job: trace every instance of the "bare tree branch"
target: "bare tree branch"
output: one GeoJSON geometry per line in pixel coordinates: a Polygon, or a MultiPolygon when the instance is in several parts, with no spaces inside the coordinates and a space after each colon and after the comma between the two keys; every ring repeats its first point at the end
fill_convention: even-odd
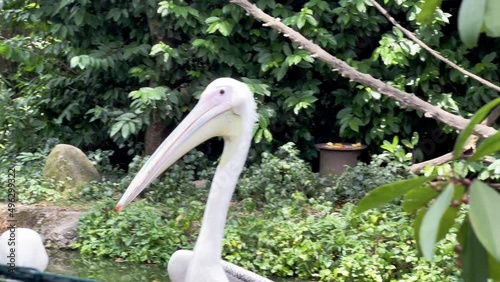
{"type": "MultiPolygon", "coordinates": [[[[449,162],[453,160],[453,153],[448,153],[439,157],[426,161],[414,164],[410,167],[410,171],[416,174],[420,173],[425,167],[430,165],[434,165],[434,166],[443,164],[449,162]]],[[[500,107],[496,107],[481,124],[487,125],[489,126],[493,124],[500,116],[500,107]]],[[[464,146],[463,151],[471,150],[475,151],[476,144],[480,137],[474,135],[469,137],[465,145],[464,146]]],[[[461,157],[467,157],[462,155],[461,157]]]]}
{"type": "MultiPolygon", "coordinates": [[[[437,58],[463,74],[472,78],[500,93],[500,87],[487,80],[484,79],[460,67],[447,59],[420,40],[411,32],[400,25],[379,3],[374,0],[369,0],[391,23],[402,31],[406,36],[426,50],[431,54],[437,58]]],[[[448,153],[441,156],[430,160],[412,165],[410,169],[413,173],[419,173],[424,168],[429,165],[440,165],[454,159],[452,153],[448,153]]],[[[480,124],[491,126],[500,114],[500,106],[493,110],[485,120],[480,124]]],[[[469,137],[463,149],[463,152],[471,150],[474,151],[479,138],[478,136],[474,135],[469,137]]]]}
{"type": "MultiPolygon", "coordinates": [[[[291,40],[299,44],[299,48],[302,48],[310,53],[313,58],[317,58],[329,65],[342,76],[354,81],[370,87],[378,92],[396,100],[402,108],[406,107],[422,111],[426,117],[433,118],[450,126],[456,129],[461,130],[465,128],[469,120],[457,115],[454,115],[439,108],[427,102],[422,100],[413,94],[401,91],[368,74],[362,73],[353,68],[343,61],[335,57],[291,28],[283,24],[280,19],[271,17],[265,13],[255,5],[245,0],[231,0],[229,1],[243,8],[248,13],[258,20],[264,22],[263,26],[268,26],[282,33],[291,40]]],[[[494,128],[484,125],[477,125],[474,129],[474,133],[483,137],[491,136],[497,132],[494,128]]]]}
{"type": "Polygon", "coordinates": [[[395,26],[399,29],[409,38],[437,58],[463,74],[470,77],[483,84],[489,87],[498,92],[500,92],[500,87],[487,80],[480,77],[462,68],[444,57],[438,52],[434,50],[428,46],[414,35],[413,33],[406,29],[397,22],[379,3],[374,0],[369,0],[374,6],[381,13],[395,26]]]}

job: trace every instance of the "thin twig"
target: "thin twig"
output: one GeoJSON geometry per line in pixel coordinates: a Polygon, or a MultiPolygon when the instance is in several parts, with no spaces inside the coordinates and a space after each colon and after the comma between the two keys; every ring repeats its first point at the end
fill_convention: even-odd
{"type": "Polygon", "coordinates": [[[419,39],[411,32],[399,24],[379,3],[374,0],[369,0],[375,7],[380,12],[395,26],[399,29],[409,38],[437,58],[463,74],[470,77],[483,84],[489,87],[498,92],[500,92],[500,87],[487,80],[480,77],[462,68],[441,55],[440,53],[434,50],[427,45],[419,39]]]}
{"type": "MultiPolygon", "coordinates": [[[[445,58],[438,52],[431,48],[419,39],[411,32],[400,25],[379,3],[374,0],[369,0],[379,12],[383,14],[391,23],[399,29],[409,38],[438,59],[442,61],[461,73],[474,79],[500,93],[500,87],[487,80],[480,77],[462,68],[445,58]]],[[[424,168],[429,165],[439,165],[453,160],[453,154],[449,153],[439,157],[423,162],[411,165],[411,172],[418,173],[424,168]]],[[[495,108],[481,124],[484,125],[491,126],[500,115],[500,106],[495,108]]],[[[469,149],[475,150],[476,144],[479,139],[478,136],[470,136],[467,141],[462,151],[471,150],[469,149]]]]}

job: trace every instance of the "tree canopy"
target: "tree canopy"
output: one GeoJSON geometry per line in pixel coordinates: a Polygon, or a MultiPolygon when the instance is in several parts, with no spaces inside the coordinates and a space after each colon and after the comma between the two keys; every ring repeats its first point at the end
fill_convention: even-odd
{"type": "MultiPolygon", "coordinates": [[[[403,139],[417,132],[424,138],[432,135],[433,129],[450,133],[451,129],[422,117],[422,113],[399,109],[398,103],[365,86],[352,83],[335,73],[326,64],[316,61],[296,44],[288,41],[273,30],[262,28],[261,23],[245,15],[243,10],[234,4],[214,1],[109,1],[68,0],[64,1],[48,1],[38,4],[27,1],[8,1],[1,10],[2,32],[0,51],[2,70],[2,98],[5,102],[1,114],[3,145],[29,151],[48,138],[58,137],[60,141],[91,149],[107,147],[134,154],[142,152],[143,145],[154,147],[165,135],[163,129],[172,127],[193,105],[202,87],[215,77],[230,76],[241,79],[250,85],[258,100],[260,117],[255,136],[257,152],[290,141],[296,142],[307,159],[315,155],[314,142],[338,140],[376,144],[397,134],[403,139]],[[28,141],[23,134],[29,130],[36,138],[28,141]],[[147,135],[149,129],[162,134],[147,135]]],[[[266,10],[360,71],[382,79],[396,88],[410,92],[451,113],[458,113],[466,117],[498,94],[487,87],[469,79],[457,71],[444,65],[406,37],[365,1],[288,1],[279,3],[267,0],[256,2],[257,6],[266,10]]],[[[388,2],[388,9],[393,16],[404,21],[406,27],[415,31],[419,38],[454,62],[489,80],[498,80],[495,38],[480,38],[488,43],[478,49],[468,50],[459,39],[455,24],[458,7],[448,3],[434,13],[428,25],[417,24],[420,1],[401,1],[388,2]]]]}

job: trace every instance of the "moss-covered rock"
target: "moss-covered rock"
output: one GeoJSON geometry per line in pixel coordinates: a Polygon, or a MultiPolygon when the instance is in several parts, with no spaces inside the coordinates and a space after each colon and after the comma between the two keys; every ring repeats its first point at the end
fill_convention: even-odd
{"type": "Polygon", "coordinates": [[[64,182],[64,191],[75,190],[84,183],[88,183],[92,181],[101,181],[101,176],[86,155],[79,149],[73,146],[65,144],[56,145],[47,158],[43,172],[44,177],[64,182]]]}

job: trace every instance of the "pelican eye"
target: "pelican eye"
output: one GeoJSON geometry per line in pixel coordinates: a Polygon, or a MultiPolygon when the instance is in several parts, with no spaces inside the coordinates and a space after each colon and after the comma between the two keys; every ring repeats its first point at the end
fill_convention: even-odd
{"type": "Polygon", "coordinates": [[[220,96],[221,95],[225,94],[225,90],[223,89],[222,88],[219,92],[220,96]]]}

